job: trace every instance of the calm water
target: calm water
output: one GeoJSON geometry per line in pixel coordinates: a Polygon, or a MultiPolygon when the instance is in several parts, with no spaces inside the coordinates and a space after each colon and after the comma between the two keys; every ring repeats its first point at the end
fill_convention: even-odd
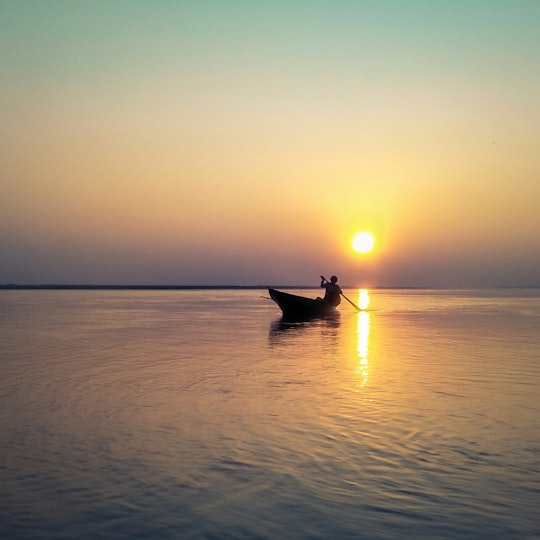
{"type": "MultiPolygon", "coordinates": [[[[369,310],[358,314],[344,301],[337,319],[295,325],[280,325],[277,306],[255,291],[0,291],[0,538],[131,538],[244,539],[472,538],[539,539],[540,533],[540,291],[369,291],[369,310]]],[[[359,303],[359,290],[345,293],[359,303]]],[[[312,297],[318,291],[302,291],[312,297]]]]}

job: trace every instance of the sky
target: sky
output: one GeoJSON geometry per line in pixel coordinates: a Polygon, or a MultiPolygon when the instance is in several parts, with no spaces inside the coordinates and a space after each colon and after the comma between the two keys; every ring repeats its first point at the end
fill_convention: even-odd
{"type": "Polygon", "coordinates": [[[77,1],[0,0],[0,283],[35,284],[318,285],[320,275],[337,274],[343,285],[365,287],[487,287],[540,285],[540,8],[538,0],[331,0],[77,1]],[[351,249],[352,236],[362,229],[373,233],[377,242],[373,252],[362,256],[351,249]]]}

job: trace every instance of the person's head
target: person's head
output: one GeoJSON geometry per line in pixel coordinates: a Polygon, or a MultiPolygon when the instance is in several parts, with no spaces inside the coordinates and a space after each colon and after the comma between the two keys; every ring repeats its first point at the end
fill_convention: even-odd
{"type": "Polygon", "coordinates": [[[334,275],[330,277],[332,278],[330,279],[331,283],[336,283],[338,280],[337,276],[334,275]]]}

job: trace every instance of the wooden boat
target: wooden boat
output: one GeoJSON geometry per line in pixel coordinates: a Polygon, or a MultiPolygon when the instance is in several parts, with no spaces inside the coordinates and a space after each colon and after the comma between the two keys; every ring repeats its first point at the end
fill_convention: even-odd
{"type": "Polygon", "coordinates": [[[330,304],[321,299],[313,299],[283,292],[275,289],[268,289],[270,296],[280,308],[283,314],[283,319],[294,320],[307,320],[315,318],[324,317],[336,313],[336,306],[330,304]]]}

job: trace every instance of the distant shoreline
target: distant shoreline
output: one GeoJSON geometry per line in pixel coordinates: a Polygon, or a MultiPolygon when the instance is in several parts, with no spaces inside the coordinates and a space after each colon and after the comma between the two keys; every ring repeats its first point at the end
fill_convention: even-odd
{"type": "MultiPolygon", "coordinates": [[[[14,284],[0,284],[0,290],[159,290],[264,290],[269,288],[282,289],[311,289],[318,290],[320,287],[312,285],[102,285],[76,284],[72,285],[66,284],[32,284],[28,285],[14,284]]],[[[384,286],[382,287],[367,287],[370,289],[393,289],[416,290],[426,290],[430,287],[399,287],[401,286],[389,287],[384,286]]],[[[362,288],[360,287],[343,285],[344,289],[362,288]]]]}
{"type": "MultiPolygon", "coordinates": [[[[264,285],[252,286],[210,285],[93,285],[77,284],[73,285],[59,284],[46,284],[30,285],[8,284],[0,284],[0,290],[93,290],[195,290],[246,289],[266,289],[269,287],[264,285]]],[[[294,288],[290,286],[280,286],[280,288],[294,288]]]]}
{"type": "Polygon", "coordinates": [[[261,290],[271,288],[290,289],[301,288],[314,289],[319,288],[314,286],[290,285],[187,285],[99,285],[77,284],[73,285],[61,284],[35,284],[31,285],[9,284],[0,284],[0,290],[261,290]]]}
{"type": "MultiPolygon", "coordinates": [[[[319,287],[311,285],[195,285],[118,285],[64,284],[32,284],[28,285],[20,284],[0,284],[0,291],[3,290],[136,290],[142,291],[179,290],[265,290],[269,288],[284,289],[319,289],[319,287]]],[[[405,286],[372,286],[367,288],[371,290],[474,290],[479,289],[474,287],[458,287],[460,288],[405,286]]],[[[502,286],[485,288],[490,290],[503,289],[539,289],[540,285],[520,285],[518,286],[502,286]]],[[[343,285],[343,289],[355,289],[360,287],[343,285]]]]}

